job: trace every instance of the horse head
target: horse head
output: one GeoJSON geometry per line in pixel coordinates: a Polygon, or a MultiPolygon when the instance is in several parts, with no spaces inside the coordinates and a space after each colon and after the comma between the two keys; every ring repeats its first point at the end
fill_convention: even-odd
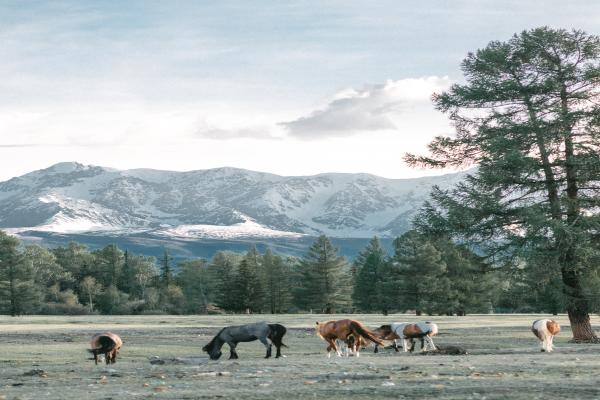
{"type": "Polygon", "coordinates": [[[216,360],[220,358],[222,354],[221,349],[224,342],[219,338],[220,334],[222,333],[224,329],[222,329],[211,341],[202,348],[203,351],[207,353],[212,360],[216,360]]]}

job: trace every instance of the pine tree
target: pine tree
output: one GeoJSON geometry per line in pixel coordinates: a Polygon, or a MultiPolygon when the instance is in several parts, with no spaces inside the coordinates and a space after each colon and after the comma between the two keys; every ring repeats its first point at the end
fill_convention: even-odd
{"type": "Polygon", "coordinates": [[[291,303],[290,271],[284,260],[279,256],[273,254],[271,250],[267,248],[262,259],[262,263],[264,274],[263,282],[266,302],[268,308],[271,313],[281,313],[288,309],[291,303]]]}
{"type": "Polygon", "coordinates": [[[19,241],[17,238],[8,235],[0,230],[0,307],[12,316],[37,312],[41,304],[42,297],[42,293],[34,281],[34,275],[32,269],[27,266],[24,262],[23,256],[18,252],[19,241]]]}
{"type": "Polygon", "coordinates": [[[381,246],[379,239],[375,236],[369,243],[365,249],[361,251],[354,262],[355,272],[354,277],[353,300],[355,305],[362,311],[366,312],[381,311],[385,314],[387,311],[383,298],[384,293],[382,292],[383,284],[386,278],[385,273],[386,255],[384,250],[381,246]]]}
{"type": "Polygon", "coordinates": [[[161,269],[161,284],[164,288],[168,288],[171,282],[173,276],[171,269],[171,258],[167,250],[165,248],[163,255],[161,269]]]}
{"type": "Polygon", "coordinates": [[[350,304],[351,285],[350,278],[350,268],[345,258],[337,254],[337,250],[325,235],[321,235],[310,248],[307,255],[301,261],[299,267],[302,279],[300,283],[301,285],[296,292],[297,303],[305,307],[327,313],[333,313],[350,304]]]}
{"type": "Polygon", "coordinates": [[[210,273],[208,269],[207,261],[203,259],[195,259],[193,260],[188,260],[178,263],[178,268],[179,272],[176,279],[177,283],[181,287],[186,306],[185,311],[189,313],[206,313],[208,305],[211,300],[212,294],[212,283],[210,277],[210,273]]]}
{"type": "Polygon", "coordinates": [[[119,282],[118,288],[123,291],[130,294],[133,292],[136,285],[135,270],[132,264],[128,250],[126,249],[123,256],[123,262],[122,266],[121,275],[119,282]]]}
{"type": "Polygon", "coordinates": [[[446,266],[441,257],[441,253],[430,243],[414,231],[409,231],[394,241],[395,252],[394,259],[396,266],[396,281],[400,288],[399,304],[402,311],[415,310],[416,315],[420,315],[424,312],[429,314],[436,313],[447,313],[447,305],[450,295],[450,283],[446,273],[446,266]]]}
{"type": "Polygon", "coordinates": [[[93,252],[96,278],[100,282],[106,287],[118,285],[121,274],[123,263],[123,252],[118,248],[116,244],[112,244],[93,252]]]}
{"type": "Polygon", "coordinates": [[[209,266],[209,274],[211,277],[211,281],[215,282],[216,289],[214,297],[216,305],[226,310],[231,310],[240,311],[241,309],[240,305],[236,303],[236,299],[231,294],[234,289],[236,273],[236,266],[241,260],[239,256],[235,254],[227,252],[217,252],[213,257],[209,266]]]}
{"type": "Polygon", "coordinates": [[[457,245],[447,238],[441,237],[430,241],[441,254],[446,266],[446,275],[451,283],[447,295],[446,312],[449,316],[454,314],[463,316],[469,313],[488,313],[498,293],[495,276],[483,258],[475,254],[466,247],[457,245]]]}
{"type": "Polygon", "coordinates": [[[597,193],[600,176],[600,136],[597,131],[600,121],[600,38],[581,31],[556,30],[545,27],[522,32],[505,42],[493,41],[485,48],[469,54],[462,64],[466,83],[455,85],[434,99],[438,109],[447,113],[457,128],[456,137],[438,137],[429,146],[431,154],[425,157],[406,155],[406,161],[412,165],[442,167],[477,165],[478,169],[453,191],[433,190],[432,198],[416,221],[421,230],[441,231],[460,237],[497,258],[527,259],[520,252],[543,248],[554,260],[548,264],[550,274],[560,277],[574,341],[598,341],[590,323],[591,299],[586,296],[587,277],[593,276],[597,266],[589,263],[590,254],[597,252],[594,237],[600,229],[600,198],[597,193]]]}

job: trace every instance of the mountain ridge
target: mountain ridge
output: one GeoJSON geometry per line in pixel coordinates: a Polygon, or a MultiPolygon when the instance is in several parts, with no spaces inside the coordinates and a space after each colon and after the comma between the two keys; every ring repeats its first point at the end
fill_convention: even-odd
{"type": "Polygon", "coordinates": [[[151,232],[157,235],[190,238],[198,237],[225,238],[245,236],[284,237],[325,234],[336,237],[393,237],[408,229],[411,219],[427,197],[433,185],[448,187],[463,179],[466,172],[419,178],[391,179],[365,173],[325,173],[303,176],[286,176],[232,167],[224,167],[180,172],[143,168],[122,170],[73,162],[62,162],[0,183],[0,228],[15,233],[26,231],[67,232],[151,232]]]}

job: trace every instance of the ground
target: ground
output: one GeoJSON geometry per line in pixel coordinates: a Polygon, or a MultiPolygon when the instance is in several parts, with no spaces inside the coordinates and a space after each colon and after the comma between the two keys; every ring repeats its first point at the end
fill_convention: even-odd
{"type": "MultiPolygon", "coordinates": [[[[439,324],[440,334],[434,339],[436,344],[462,346],[470,353],[464,356],[406,354],[387,349],[377,354],[372,354],[372,347],[362,352],[360,358],[326,358],[325,343],[314,334],[314,321],[331,319],[331,315],[298,315],[216,316],[170,316],[0,317],[0,399],[103,399],[168,398],[175,399],[222,398],[252,399],[309,398],[334,399],[395,397],[399,398],[474,399],[517,398],[522,399],[547,398],[600,398],[600,345],[569,344],[571,333],[565,315],[555,317],[563,328],[555,339],[555,353],[541,353],[539,343],[530,330],[532,320],[548,316],[530,315],[476,315],[464,317],[424,317],[439,324]],[[264,360],[265,349],[258,341],[238,345],[239,360],[227,361],[228,349],[225,345],[222,360],[211,362],[201,350],[220,327],[260,320],[283,323],[289,329],[283,341],[290,347],[282,349],[286,358],[264,360]],[[120,334],[125,343],[116,364],[95,366],[86,350],[93,333],[109,330],[120,334]],[[165,364],[150,364],[153,359],[165,364]]],[[[384,323],[416,320],[413,315],[352,315],[372,328],[384,323]]],[[[600,319],[594,318],[594,325],[600,324],[600,319]]]]}

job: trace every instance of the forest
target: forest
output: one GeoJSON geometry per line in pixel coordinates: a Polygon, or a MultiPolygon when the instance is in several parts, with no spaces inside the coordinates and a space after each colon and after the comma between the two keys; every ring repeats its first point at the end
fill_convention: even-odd
{"type": "Polygon", "coordinates": [[[262,254],[253,246],[244,254],[222,251],[210,259],[186,259],[175,262],[167,250],[160,259],[132,253],[115,245],[93,250],[74,242],[62,247],[48,249],[37,245],[25,245],[16,238],[0,231],[0,309],[2,313],[12,315],[36,314],[67,315],[98,314],[176,314],[342,312],[390,313],[395,312],[412,312],[416,314],[463,315],[470,313],[509,312],[560,312],[564,310],[560,295],[549,295],[553,290],[545,284],[535,285],[535,277],[524,274],[502,274],[502,268],[495,267],[467,248],[441,237],[434,240],[412,230],[394,240],[394,254],[387,254],[375,236],[352,262],[340,255],[326,236],[318,237],[303,258],[275,254],[268,249],[262,254]]]}

